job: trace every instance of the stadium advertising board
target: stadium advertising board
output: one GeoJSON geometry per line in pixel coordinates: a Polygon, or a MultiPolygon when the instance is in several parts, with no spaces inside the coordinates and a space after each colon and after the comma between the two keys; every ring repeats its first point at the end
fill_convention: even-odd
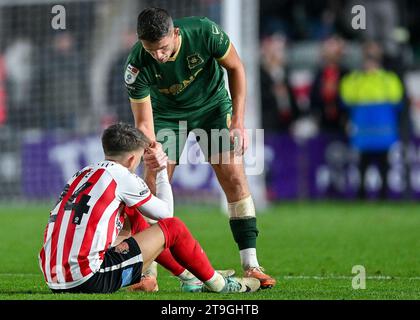
{"type": "MultiPolygon", "coordinates": [[[[343,138],[323,135],[301,142],[297,142],[289,136],[273,134],[265,136],[265,172],[269,197],[274,200],[281,199],[320,198],[325,197],[351,199],[356,196],[358,187],[361,182],[358,166],[358,154],[348,148],[343,138]]],[[[23,197],[31,199],[48,199],[60,193],[65,181],[83,166],[101,160],[103,156],[99,136],[73,137],[66,137],[46,134],[28,139],[22,145],[21,177],[23,197]]],[[[420,198],[420,139],[412,139],[405,148],[399,143],[394,145],[388,155],[389,166],[388,175],[388,196],[393,199],[412,198],[420,198]]],[[[209,164],[196,163],[180,165],[174,176],[173,184],[175,193],[194,196],[198,194],[217,194],[221,192],[209,164]]],[[[365,183],[369,197],[376,197],[382,183],[376,166],[372,166],[368,170],[365,183]]],[[[189,147],[194,142],[189,141],[189,147]]]]}

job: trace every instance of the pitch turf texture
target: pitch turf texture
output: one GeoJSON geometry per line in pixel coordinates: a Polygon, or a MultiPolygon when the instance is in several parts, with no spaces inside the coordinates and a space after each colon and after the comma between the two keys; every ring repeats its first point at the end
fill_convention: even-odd
{"type": "MultiPolygon", "coordinates": [[[[159,293],[132,293],[122,289],[118,293],[93,295],[73,294],[53,295],[46,286],[37,264],[37,255],[40,248],[49,207],[44,205],[0,206],[1,229],[0,238],[0,299],[67,299],[125,299],[169,300],[204,299],[260,299],[264,300],[279,299],[420,299],[420,208],[417,203],[390,203],[306,202],[302,203],[284,203],[275,206],[258,216],[260,235],[258,239],[258,253],[260,262],[278,282],[277,287],[248,294],[193,294],[179,292],[179,281],[159,266],[159,293]],[[356,290],[352,288],[352,268],[356,265],[363,265],[366,269],[366,290],[356,290]]],[[[217,208],[205,207],[178,207],[176,211],[205,249],[214,266],[221,269],[234,268],[240,273],[239,256],[230,231],[227,218],[217,208]]]]}

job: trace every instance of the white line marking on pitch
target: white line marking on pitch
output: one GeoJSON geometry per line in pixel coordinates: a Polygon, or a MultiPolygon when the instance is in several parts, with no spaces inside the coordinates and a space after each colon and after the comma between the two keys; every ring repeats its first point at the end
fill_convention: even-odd
{"type": "Polygon", "coordinates": [[[29,276],[40,276],[41,274],[25,273],[0,273],[0,276],[22,276],[20,277],[29,276]]]}
{"type": "MultiPolygon", "coordinates": [[[[353,277],[351,276],[285,276],[282,278],[287,279],[292,279],[313,280],[326,280],[331,279],[335,280],[344,279],[353,279],[353,277]]],[[[420,280],[420,276],[410,277],[389,276],[367,276],[366,279],[373,280],[394,280],[392,279],[401,280],[420,280]]]]}
{"type": "MultiPolygon", "coordinates": [[[[310,276],[299,275],[295,276],[287,276],[279,277],[288,280],[288,279],[293,280],[329,280],[327,279],[337,280],[344,279],[342,280],[351,279],[354,277],[350,276],[342,276],[336,275],[326,276],[318,276],[320,275],[310,276]]],[[[389,276],[367,276],[366,279],[371,280],[420,280],[420,276],[411,277],[389,276]]],[[[23,277],[27,276],[34,277],[42,276],[42,274],[26,273],[0,273],[0,277],[2,276],[19,277],[23,277]]]]}

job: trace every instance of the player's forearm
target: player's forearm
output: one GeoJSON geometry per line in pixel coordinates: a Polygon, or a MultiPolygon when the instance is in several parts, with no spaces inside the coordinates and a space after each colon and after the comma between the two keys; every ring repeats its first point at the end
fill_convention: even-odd
{"type": "Polygon", "coordinates": [[[234,69],[228,70],[229,87],[231,95],[232,101],[232,109],[233,114],[232,115],[233,121],[235,121],[239,124],[243,125],[245,112],[246,90],[246,82],[245,71],[242,65],[234,69]]]}
{"type": "Polygon", "coordinates": [[[152,196],[150,200],[145,203],[139,208],[142,214],[147,217],[151,219],[156,220],[173,217],[173,207],[174,209],[172,189],[168,177],[167,170],[165,169],[157,172],[156,183],[156,196],[152,196]]]}
{"type": "Polygon", "coordinates": [[[131,107],[134,119],[135,127],[144,133],[150,140],[155,141],[154,124],[152,106],[149,98],[142,102],[131,102],[131,107]]]}
{"type": "Polygon", "coordinates": [[[154,125],[146,122],[141,122],[143,121],[137,122],[136,120],[135,127],[138,129],[146,135],[151,141],[155,141],[156,139],[154,131],[154,125]]]}
{"type": "Polygon", "coordinates": [[[169,212],[170,212],[171,216],[173,216],[173,211],[174,205],[172,189],[169,179],[167,171],[167,169],[165,168],[157,173],[156,180],[156,196],[167,204],[169,212]]]}

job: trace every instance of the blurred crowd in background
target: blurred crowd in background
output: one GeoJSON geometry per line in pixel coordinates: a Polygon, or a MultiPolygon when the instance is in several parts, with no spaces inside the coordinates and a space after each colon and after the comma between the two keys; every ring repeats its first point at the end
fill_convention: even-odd
{"type": "MultiPolygon", "coordinates": [[[[262,1],[260,30],[261,36],[261,77],[262,125],[267,131],[286,133],[298,139],[307,139],[320,134],[343,137],[349,148],[357,153],[357,160],[361,183],[357,193],[360,198],[366,198],[366,177],[372,164],[376,165],[380,182],[378,197],[387,199],[390,175],[390,149],[397,145],[408,146],[412,137],[419,137],[419,101],[417,92],[420,88],[418,69],[420,65],[419,38],[420,31],[418,3],[414,1],[374,0],[344,1],[262,1]],[[357,4],[366,9],[366,30],[355,29],[351,22],[354,17],[351,10],[357,4]]],[[[405,159],[400,164],[403,177],[409,169],[405,168],[409,161],[405,159]]]]}
{"type": "MultiPolygon", "coordinates": [[[[385,198],[389,150],[397,142],[407,142],[412,137],[420,137],[420,34],[420,8],[417,0],[396,1],[392,0],[260,0],[260,67],[261,125],[267,134],[287,135],[299,141],[306,141],[320,134],[342,137],[346,143],[360,155],[358,163],[362,176],[372,162],[377,162],[382,182],[381,195],[385,198]],[[352,26],[352,7],[357,4],[366,8],[366,30],[355,30],[352,26]]],[[[127,95],[123,83],[123,67],[131,46],[136,42],[135,16],[118,29],[117,39],[106,48],[96,45],[99,10],[102,18],[115,13],[115,6],[99,8],[102,1],[83,1],[66,4],[68,30],[52,31],[49,22],[51,15],[40,15],[50,4],[39,4],[28,6],[0,6],[0,129],[4,134],[0,144],[6,151],[6,140],[18,132],[37,129],[70,131],[78,134],[91,132],[118,120],[133,122],[127,95]],[[109,55],[99,64],[97,52],[109,49],[109,55]],[[99,73],[101,77],[102,90],[91,90],[99,73]],[[98,69],[94,78],[90,73],[96,65],[98,69]]],[[[220,24],[220,0],[185,1],[178,2],[179,11],[172,10],[173,16],[190,15],[206,15],[220,24]]],[[[360,198],[365,196],[364,183],[358,191],[360,198]]],[[[102,28],[102,34],[112,29],[113,25],[102,28]]]]}
{"type": "MultiPolygon", "coordinates": [[[[287,133],[297,138],[307,139],[320,134],[344,136],[350,148],[358,153],[360,173],[362,180],[371,164],[376,164],[381,181],[380,198],[386,198],[389,172],[389,152],[392,146],[399,142],[407,142],[410,137],[419,133],[415,117],[410,118],[409,109],[419,109],[418,101],[410,101],[405,84],[406,72],[417,69],[420,61],[418,31],[420,26],[415,20],[418,13],[416,1],[365,0],[359,1],[262,1],[260,30],[261,34],[261,76],[262,126],[266,131],[287,133]],[[352,28],[352,7],[357,4],[366,8],[366,31],[352,28]]],[[[361,182],[358,192],[360,198],[366,198],[365,183],[361,182]]],[[[419,110],[412,110],[413,115],[419,110]]]]}

